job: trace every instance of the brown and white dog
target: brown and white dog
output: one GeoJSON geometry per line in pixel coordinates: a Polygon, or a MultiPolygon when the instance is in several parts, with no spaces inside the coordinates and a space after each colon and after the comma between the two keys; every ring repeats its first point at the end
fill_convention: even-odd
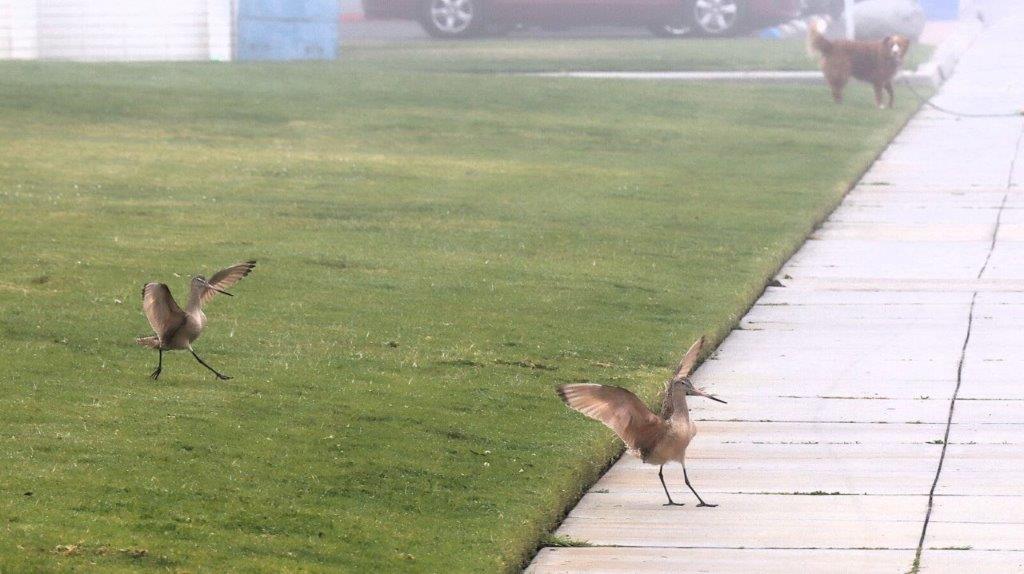
{"type": "Polygon", "coordinates": [[[811,53],[820,56],[821,67],[836,102],[841,104],[843,97],[843,91],[851,76],[873,85],[876,103],[879,108],[886,108],[883,98],[883,91],[888,94],[888,107],[892,107],[894,100],[892,81],[901,66],[910,44],[907,38],[897,35],[887,37],[879,42],[839,40],[829,40],[824,37],[818,23],[812,23],[808,31],[808,49],[811,53]]]}

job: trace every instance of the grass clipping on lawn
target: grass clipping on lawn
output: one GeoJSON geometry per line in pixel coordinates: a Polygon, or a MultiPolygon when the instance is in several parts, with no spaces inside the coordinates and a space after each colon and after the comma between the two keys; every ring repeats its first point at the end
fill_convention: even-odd
{"type": "Polygon", "coordinates": [[[552,391],[556,384],[584,381],[622,385],[652,400],[679,354],[702,332],[719,341],[761,290],[766,279],[826,213],[912,110],[906,97],[895,111],[876,111],[864,86],[851,90],[848,105],[834,106],[823,86],[692,85],[380,72],[373,66],[343,63],[294,65],[135,65],[3,64],[0,91],[0,444],[0,571],[169,569],[195,571],[497,571],[518,569],[572,501],[620,449],[607,429],[565,408],[552,391]],[[206,308],[211,323],[195,347],[206,360],[235,379],[219,382],[184,353],[169,354],[159,383],[148,379],[157,355],[132,343],[149,330],[139,308],[143,282],[166,281],[181,302],[189,273],[206,273],[248,257],[260,260],[254,274],[206,308]]]}

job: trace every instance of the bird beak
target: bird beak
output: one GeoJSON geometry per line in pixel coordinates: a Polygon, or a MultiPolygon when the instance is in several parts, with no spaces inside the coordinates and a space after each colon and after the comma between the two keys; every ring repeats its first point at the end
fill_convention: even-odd
{"type": "Polygon", "coordinates": [[[727,404],[727,402],[712,395],[704,392],[701,390],[691,386],[691,392],[695,395],[704,397],[720,403],[727,404]]]}

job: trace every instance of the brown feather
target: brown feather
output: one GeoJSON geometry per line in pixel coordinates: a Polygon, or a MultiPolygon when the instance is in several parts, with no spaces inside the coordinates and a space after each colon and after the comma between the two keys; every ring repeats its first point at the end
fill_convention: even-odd
{"type": "Polygon", "coordinates": [[[698,340],[694,342],[685,354],[678,365],[672,380],[674,381],[684,379],[692,373],[699,357],[706,337],[701,336],[698,340]]]}
{"type": "MultiPolygon", "coordinates": [[[[210,286],[220,289],[225,290],[234,285],[253,270],[256,264],[256,260],[251,260],[246,262],[240,263],[224,269],[216,273],[207,281],[210,286]]],[[[204,304],[208,302],[215,296],[217,292],[209,288],[205,288],[201,295],[201,303],[204,304]]]]}
{"type": "Polygon", "coordinates": [[[159,349],[161,346],[159,338],[155,336],[151,336],[147,337],[141,337],[136,339],[137,343],[143,346],[155,349],[159,349]]]}
{"type": "Polygon", "coordinates": [[[696,363],[704,344],[705,337],[703,336],[693,343],[679,363],[673,376],[667,383],[663,395],[662,407],[660,415],[662,419],[666,420],[670,419],[674,411],[671,388],[674,382],[688,377],[694,370],[696,363]]]}
{"type": "Polygon", "coordinates": [[[669,420],[672,416],[674,412],[674,407],[672,395],[672,389],[673,381],[669,380],[666,384],[662,400],[662,407],[660,413],[660,417],[664,420],[669,420]]]}
{"type": "Polygon", "coordinates": [[[668,430],[667,423],[654,414],[638,397],[628,390],[619,387],[593,384],[573,384],[558,386],[556,391],[562,400],[570,407],[589,417],[601,422],[613,430],[631,450],[637,451],[645,459],[668,430]]]}
{"type": "MultiPolygon", "coordinates": [[[[155,282],[146,284],[143,290],[143,311],[161,344],[166,343],[186,321],[186,316],[173,298],[167,285],[155,282]]],[[[150,345],[139,340],[140,344],[150,345]]]]}

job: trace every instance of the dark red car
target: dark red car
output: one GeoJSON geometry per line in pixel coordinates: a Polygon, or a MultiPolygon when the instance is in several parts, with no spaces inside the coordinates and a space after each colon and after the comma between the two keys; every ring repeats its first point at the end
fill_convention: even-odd
{"type": "Polygon", "coordinates": [[[517,26],[563,27],[585,25],[645,26],[658,36],[681,36],[692,34],[707,36],[727,36],[755,26],[773,24],[799,16],[802,0],[363,0],[364,14],[370,19],[410,19],[419,21],[427,32],[436,37],[454,38],[506,33],[517,26]]]}

